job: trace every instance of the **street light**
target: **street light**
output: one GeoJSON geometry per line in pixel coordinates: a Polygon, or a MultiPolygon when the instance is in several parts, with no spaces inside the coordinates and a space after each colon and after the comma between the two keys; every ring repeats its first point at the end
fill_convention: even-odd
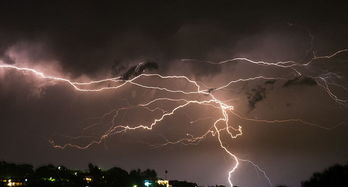
{"type": "Polygon", "coordinates": [[[149,180],[145,180],[144,183],[145,186],[148,187],[152,184],[149,180]]]}

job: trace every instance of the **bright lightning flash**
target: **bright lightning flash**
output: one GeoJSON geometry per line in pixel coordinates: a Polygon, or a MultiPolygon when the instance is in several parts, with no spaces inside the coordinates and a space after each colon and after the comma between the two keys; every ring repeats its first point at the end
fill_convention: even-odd
{"type": "MultiPolygon", "coordinates": [[[[60,149],[71,147],[79,149],[86,149],[95,144],[99,144],[112,135],[138,129],[151,130],[166,118],[175,116],[176,112],[190,105],[206,106],[218,111],[220,115],[212,124],[210,129],[200,136],[194,136],[188,133],[186,137],[178,140],[172,141],[167,140],[161,146],[180,143],[185,145],[196,144],[205,138],[210,135],[217,137],[220,146],[234,161],[232,168],[228,173],[228,181],[231,187],[233,187],[232,179],[232,175],[238,167],[240,162],[246,162],[251,164],[264,175],[268,182],[272,186],[271,180],[262,169],[251,161],[239,158],[231,151],[222,139],[222,133],[227,133],[229,138],[234,139],[243,134],[241,126],[233,126],[228,118],[232,115],[238,118],[265,123],[274,123],[295,122],[327,129],[329,129],[313,123],[307,122],[301,119],[273,120],[262,120],[246,118],[234,111],[234,107],[216,97],[215,93],[225,89],[235,83],[251,81],[260,79],[267,80],[285,79],[281,77],[271,77],[259,76],[241,79],[233,80],[212,89],[202,89],[202,84],[185,76],[177,75],[166,76],[158,74],[142,74],[129,80],[122,80],[118,77],[82,82],[73,81],[67,78],[52,76],[28,67],[22,67],[18,65],[14,65],[6,64],[0,61],[0,69],[5,70],[12,70],[29,73],[46,80],[66,83],[75,90],[81,92],[102,92],[106,90],[116,90],[129,84],[140,88],[160,91],[167,93],[175,94],[177,98],[165,97],[159,97],[147,102],[131,107],[118,108],[104,115],[114,115],[112,118],[112,126],[97,139],[83,146],[74,144],[57,145],[54,141],[50,141],[53,147],[60,149]],[[159,111],[163,112],[161,116],[153,119],[151,123],[132,126],[126,125],[114,125],[117,123],[116,119],[120,111],[133,109],[134,108],[143,108],[151,112],[159,111]],[[185,81],[193,87],[188,91],[184,89],[172,89],[160,86],[148,85],[138,82],[144,78],[151,78],[160,80],[179,81],[185,81]],[[170,110],[165,110],[159,107],[154,108],[153,105],[162,102],[171,102],[177,105],[170,110]],[[200,99],[187,99],[194,97],[200,99]]],[[[347,48],[326,56],[315,56],[306,63],[300,63],[293,61],[267,62],[263,61],[256,61],[246,58],[236,58],[218,62],[205,62],[211,64],[218,65],[227,64],[235,61],[254,64],[261,66],[271,66],[284,69],[288,69],[295,72],[301,76],[301,69],[308,67],[317,60],[324,60],[330,64],[330,59],[340,54],[348,52],[347,48]]],[[[332,86],[341,88],[345,91],[348,91],[347,87],[328,80],[329,73],[318,76],[311,76],[333,100],[339,104],[346,106],[348,101],[346,98],[338,98],[330,88],[332,86]]],[[[196,119],[189,124],[191,124],[205,119],[196,119]]],[[[182,63],[193,59],[181,59],[182,63]]]]}

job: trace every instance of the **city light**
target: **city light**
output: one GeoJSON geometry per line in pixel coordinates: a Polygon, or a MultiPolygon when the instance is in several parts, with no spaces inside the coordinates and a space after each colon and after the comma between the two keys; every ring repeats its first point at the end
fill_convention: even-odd
{"type": "Polygon", "coordinates": [[[146,180],[145,179],[144,184],[146,187],[150,187],[152,184],[150,180],[146,180]]]}
{"type": "Polygon", "coordinates": [[[85,177],[84,179],[87,183],[91,183],[93,181],[91,177],[85,177]]]}
{"type": "Polygon", "coordinates": [[[169,187],[169,181],[167,180],[157,180],[156,183],[163,186],[168,187],[169,187]]]}

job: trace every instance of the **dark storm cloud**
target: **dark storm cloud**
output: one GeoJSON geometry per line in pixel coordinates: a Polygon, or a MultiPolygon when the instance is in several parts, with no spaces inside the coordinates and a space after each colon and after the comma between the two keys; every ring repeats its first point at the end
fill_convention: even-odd
{"type": "Polygon", "coordinates": [[[250,110],[256,109],[255,108],[257,103],[260,102],[266,98],[266,88],[261,86],[258,86],[258,87],[251,89],[250,92],[247,93],[248,105],[249,103],[250,110]]]}
{"type": "Polygon", "coordinates": [[[16,61],[7,55],[5,55],[1,57],[0,56],[0,60],[7,64],[14,64],[15,62],[16,61]]]}
{"type": "Polygon", "coordinates": [[[309,86],[313,86],[317,85],[316,81],[313,78],[304,76],[299,76],[292,79],[291,79],[287,81],[283,84],[283,87],[287,87],[299,85],[309,86]]]}
{"type": "Polygon", "coordinates": [[[123,72],[127,69],[126,65],[120,63],[120,61],[116,60],[114,60],[114,62],[111,66],[111,74],[112,76],[116,76],[121,74],[121,72],[123,72]]]}
{"type": "Polygon", "coordinates": [[[263,85],[258,85],[249,90],[245,93],[246,95],[250,111],[255,109],[256,108],[256,104],[266,99],[267,93],[273,90],[277,81],[275,80],[268,80],[264,82],[263,85]]]}
{"type": "Polygon", "coordinates": [[[124,80],[129,80],[129,79],[137,76],[142,74],[143,73],[147,71],[150,71],[158,69],[159,66],[158,65],[156,62],[146,61],[148,62],[143,62],[131,67],[125,72],[121,75],[121,79],[124,80]]]}
{"type": "Polygon", "coordinates": [[[274,85],[276,82],[276,80],[267,80],[267,82],[266,80],[264,84],[267,85],[274,85]]]}
{"type": "MultiPolygon", "coordinates": [[[[167,26],[163,19],[170,21],[170,17],[157,18],[152,11],[146,11],[152,6],[144,3],[142,8],[129,4],[107,3],[95,4],[91,2],[83,1],[79,2],[43,2],[36,4],[32,2],[2,2],[0,6],[0,25],[1,53],[3,53],[10,47],[21,41],[34,42],[32,41],[46,43],[45,53],[50,53],[54,54],[53,58],[59,61],[65,70],[76,74],[85,73],[93,73],[101,69],[111,67],[114,60],[129,61],[140,57],[155,56],[162,53],[157,49],[161,42],[157,42],[157,38],[161,38],[175,31],[175,25],[171,26],[167,26]]],[[[163,12],[170,7],[164,8],[156,11],[163,12]]]]}
{"type": "MultiPolygon", "coordinates": [[[[114,68],[114,70],[134,64],[145,59],[159,59],[163,71],[170,65],[166,62],[176,58],[187,57],[200,58],[206,56],[212,49],[225,47],[227,33],[221,24],[217,24],[217,19],[201,22],[205,15],[205,10],[196,10],[191,12],[190,6],[196,6],[195,4],[182,2],[178,3],[140,3],[135,6],[130,3],[106,3],[96,4],[86,1],[82,3],[75,2],[47,3],[33,4],[29,2],[14,3],[4,3],[1,9],[0,24],[1,53],[5,52],[10,47],[24,41],[28,43],[44,43],[45,47],[42,53],[52,55],[49,57],[60,62],[65,71],[76,75],[85,74],[93,75],[97,70],[114,68]],[[115,69],[113,61],[118,61],[120,65],[115,69]],[[185,19],[190,15],[197,15],[197,18],[185,19]],[[177,11],[177,7],[181,7],[182,11],[177,11]],[[153,10],[154,5],[158,8],[153,10]]],[[[218,67],[202,68],[194,70],[199,76],[203,76],[220,72],[218,67]]]]}
{"type": "Polygon", "coordinates": [[[299,76],[288,80],[284,83],[280,87],[276,85],[277,81],[278,80],[268,80],[263,83],[263,85],[259,85],[249,90],[246,94],[250,110],[254,110],[256,108],[256,104],[266,99],[267,93],[268,92],[273,90],[274,89],[285,88],[295,86],[313,86],[317,85],[316,81],[313,78],[304,76],[299,76]]]}
{"type": "MultiPolygon", "coordinates": [[[[152,2],[126,3],[109,2],[97,3],[90,1],[52,1],[48,2],[12,1],[3,1],[0,5],[0,53],[4,52],[11,46],[21,41],[45,43],[44,53],[50,53],[50,57],[60,62],[66,72],[78,74],[92,74],[101,69],[110,69],[115,60],[128,67],[128,63],[138,62],[142,59],[154,58],[161,62],[162,71],[169,65],[168,61],[178,58],[192,58],[216,60],[221,60],[226,56],[231,56],[231,49],[242,38],[250,38],[251,41],[267,25],[278,23],[296,22],[297,18],[303,22],[309,22],[303,15],[308,14],[308,9],[313,7],[311,3],[294,2],[290,5],[285,5],[261,2],[257,3],[240,2],[236,6],[234,2],[224,1],[214,3],[202,1],[198,3],[185,1],[169,2],[156,1],[152,2]],[[282,14],[273,17],[274,10],[284,9],[282,14]],[[295,16],[290,16],[285,13],[291,13],[296,10],[295,16]]],[[[220,72],[220,68],[207,65],[210,67],[195,68],[193,72],[200,76],[212,75],[220,72]]],[[[320,10],[311,12],[311,16],[321,15],[320,10]]],[[[254,43],[250,42],[241,45],[252,47],[254,43]]],[[[336,18],[336,13],[329,16],[336,18]]],[[[310,22],[314,21],[309,18],[310,22]]]]}

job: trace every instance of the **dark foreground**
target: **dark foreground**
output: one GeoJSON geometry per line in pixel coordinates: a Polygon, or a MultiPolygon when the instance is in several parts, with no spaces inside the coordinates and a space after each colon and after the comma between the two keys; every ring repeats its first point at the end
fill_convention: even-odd
{"type": "MultiPolygon", "coordinates": [[[[11,186],[44,187],[125,187],[197,187],[196,183],[183,181],[160,179],[157,175],[156,171],[151,169],[142,170],[138,169],[129,172],[118,167],[113,167],[107,170],[103,170],[97,166],[92,164],[88,164],[88,169],[83,171],[70,169],[64,166],[45,165],[34,169],[33,165],[25,164],[19,164],[9,163],[2,161],[0,164],[0,187],[11,186]]],[[[301,182],[302,187],[348,187],[348,164],[344,165],[337,164],[330,167],[321,172],[316,172],[306,181],[301,182]]],[[[215,186],[218,187],[224,187],[222,186],[215,186]]]]}

